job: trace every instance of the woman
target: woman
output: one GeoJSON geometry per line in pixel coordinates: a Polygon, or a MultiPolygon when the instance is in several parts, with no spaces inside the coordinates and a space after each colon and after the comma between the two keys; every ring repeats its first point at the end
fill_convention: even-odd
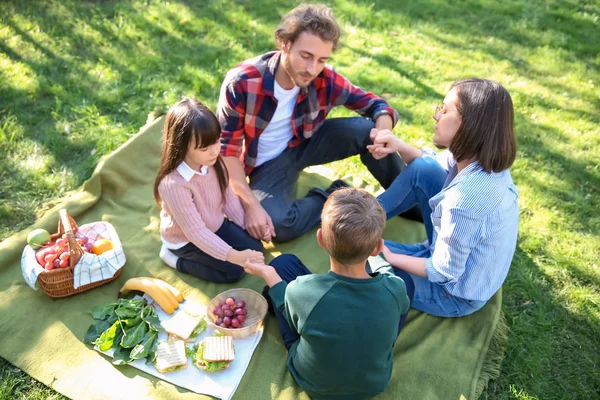
{"type": "Polygon", "coordinates": [[[509,170],[516,156],[513,104],[509,92],[496,82],[480,79],[465,79],[455,83],[433,116],[436,122],[433,140],[438,148],[450,150],[440,154],[424,151],[407,144],[388,131],[377,133],[369,149],[377,159],[397,151],[408,165],[379,199],[387,214],[388,219],[405,211],[418,204],[422,211],[428,239],[427,243],[412,245],[400,244],[387,241],[383,252],[386,259],[393,267],[411,273],[415,284],[414,308],[433,315],[445,317],[457,317],[470,314],[482,308],[501,286],[507,275],[516,247],[519,214],[517,189],[514,184],[509,170]]]}

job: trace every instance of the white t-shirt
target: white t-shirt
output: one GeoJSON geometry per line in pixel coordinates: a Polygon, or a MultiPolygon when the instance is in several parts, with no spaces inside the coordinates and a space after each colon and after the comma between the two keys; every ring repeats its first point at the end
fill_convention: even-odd
{"type": "Polygon", "coordinates": [[[278,102],[274,115],[266,129],[263,131],[258,139],[258,145],[257,158],[255,166],[256,167],[279,156],[286,148],[288,143],[293,138],[292,121],[292,115],[300,89],[297,85],[289,90],[284,90],[275,80],[274,85],[274,95],[278,102]]]}

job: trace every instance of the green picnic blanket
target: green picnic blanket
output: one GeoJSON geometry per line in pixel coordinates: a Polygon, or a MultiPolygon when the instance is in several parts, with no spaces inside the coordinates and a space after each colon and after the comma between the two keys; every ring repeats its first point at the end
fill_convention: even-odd
{"type": "MultiPolygon", "coordinates": [[[[208,283],[169,268],[160,260],[159,211],[153,199],[153,185],[159,162],[163,118],[143,127],[141,132],[100,162],[93,175],[78,192],[46,213],[31,229],[40,227],[55,233],[59,208],[66,208],[79,224],[102,220],[110,222],[118,232],[128,260],[120,277],[110,283],[78,295],[60,299],[53,299],[28,287],[21,274],[20,259],[29,229],[14,235],[0,244],[0,355],[36,379],[73,399],[142,399],[163,398],[176,399],[209,398],[172,385],[129,366],[115,367],[108,358],[96,352],[81,341],[92,320],[89,311],[92,307],[114,301],[119,289],[128,278],[139,276],[154,276],[169,282],[188,295],[206,303],[216,294],[233,287],[247,287],[260,292],[264,284],[259,278],[248,276],[233,285],[208,283]]],[[[471,316],[458,319],[441,319],[411,310],[408,321],[395,346],[393,374],[387,392],[376,398],[383,399],[477,399],[490,378],[498,376],[506,328],[501,319],[501,295],[499,291],[482,310],[471,316]]],[[[275,317],[267,316],[264,335],[233,399],[309,399],[296,384],[285,365],[286,355],[275,317]]],[[[314,230],[292,242],[267,248],[267,260],[281,253],[295,253],[313,272],[322,273],[328,270],[328,256],[317,244],[314,230]]],[[[397,217],[388,222],[384,238],[411,244],[425,239],[423,225],[397,217]]],[[[302,195],[313,185],[326,187],[332,177],[323,169],[302,174],[299,191],[302,195]]]]}

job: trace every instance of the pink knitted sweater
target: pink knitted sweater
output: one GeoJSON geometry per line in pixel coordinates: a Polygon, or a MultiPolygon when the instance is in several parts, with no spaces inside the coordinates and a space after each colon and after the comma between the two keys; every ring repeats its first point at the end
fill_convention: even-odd
{"type": "Polygon", "coordinates": [[[245,228],[244,211],[240,201],[229,185],[227,189],[225,202],[221,204],[220,188],[217,175],[214,168],[209,167],[205,176],[194,172],[183,162],[178,169],[165,176],[159,185],[158,190],[162,203],[160,233],[163,239],[170,243],[184,243],[191,242],[204,252],[217,259],[225,261],[229,251],[232,247],[215,234],[224,221],[224,214],[240,227],[245,228]]]}

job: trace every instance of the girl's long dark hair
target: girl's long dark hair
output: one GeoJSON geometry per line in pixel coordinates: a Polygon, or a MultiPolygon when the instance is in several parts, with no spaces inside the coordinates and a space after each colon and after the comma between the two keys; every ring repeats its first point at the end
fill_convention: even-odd
{"type": "MultiPolygon", "coordinates": [[[[159,185],[163,178],[177,168],[185,159],[190,143],[195,143],[196,148],[205,148],[219,141],[221,129],[216,116],[204,105],[195,99],[184,97],[169,110],[166,116],[163,135],[161,162],[154,186],[154,196],[157,203],[161,206],[161,200],[158,190],[159,185]]],[[[225,201],[226,190],[228,185],[228,172],[225,164],[220,155],[214,166],[217,175],[221,193],[221,202],[225,201]]]]}

